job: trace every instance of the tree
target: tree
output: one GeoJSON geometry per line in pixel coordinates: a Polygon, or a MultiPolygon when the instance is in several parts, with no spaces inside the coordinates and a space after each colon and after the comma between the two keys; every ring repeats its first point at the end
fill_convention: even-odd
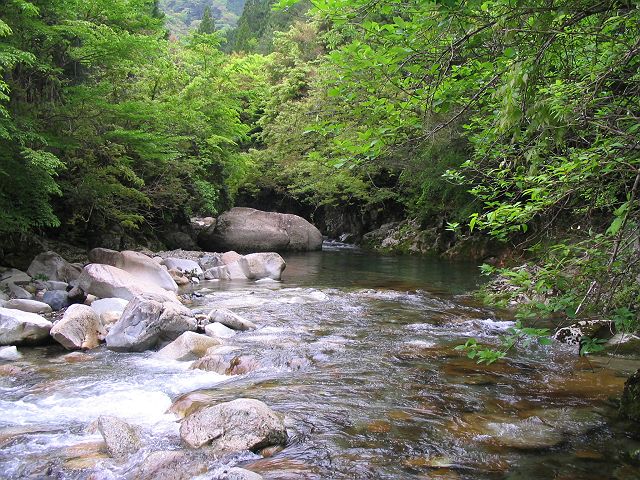
{"type": "Polygon", "coordinates": [[[215,21],[211,13],[211,7],[207,6],[204,11],[202,18],[197,30],[198,34],[211,34],[215,32],[216,28],[215,21]]]}

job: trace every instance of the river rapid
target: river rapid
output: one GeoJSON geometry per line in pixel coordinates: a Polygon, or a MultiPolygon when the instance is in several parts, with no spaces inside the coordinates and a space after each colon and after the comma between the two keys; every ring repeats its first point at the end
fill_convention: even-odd
{"type": "Polygon", "coordinates": [[[616,419],[615,404],[627,376],[640,366],[638,359],[615,356],[580,359],[567,347],[556,345],[513,350],[506,361],[481,367],[453,348],[472,337],[491,343],[513,322],[477,305],[469,295],[480,281],[475,265],[440,262],[423,258],[376,256],[340,246],[329,246],[322,252],[288,256],[283,282],[205,282],[193,287],[191,308],[199,312],[226,306],[258,325],[258,330],[240,333],[225,341],[255,359],[257,369],[247,374],[231,376],[189,369],[190,363],[153,359],[153,353],[113,353],[102,347],[86,353],[69,353],[56,346],[20,350],[25,356],[17,362],[0,364],[0,478],[110,479],[136,478],[140,463],[153,451],[182,449],[176,416],[168,411],[174,401],[194,392],[213,403],[244,397],[257,398],[285,416],[290,439],[285,449],[266,459],[250,453],[210,461],[211,471],[200,478],[215,479],[218,466],[238,465],[258,473],[266,479],[639,479],[640,471],[625,455],[640,447],[637,427],[616,419]],[[94,422],[101,414],[120,416],[139,430],[144,447],[124,464],[108,458],[94,422]]]}

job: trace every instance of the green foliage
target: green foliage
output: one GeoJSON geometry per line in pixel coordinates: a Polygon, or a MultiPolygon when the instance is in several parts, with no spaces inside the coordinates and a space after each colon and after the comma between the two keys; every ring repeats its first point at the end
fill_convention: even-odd
{"type": "MultiPolygon", "coordinates": [[[[202,21],[208,8],[212,19],[220,30],[227,30],[233,28],[237,23],[239,18],[243,11],[245,0],[159,0],[159,8],[166,16],[166,20],[167,26],[171,32],[179,37],[186,37],[195,30],[199,30],[202,21]]],[[[201,33],[212,33],[213,30],[201,33]]]]}
{"type": "Polygon", "coordinates": [[[214,18],[212,17],[211,8],[208,6],[206,6],[203,15],[197,30],[197,33],[202,34],[211,34],[216,31],[216,27],[214,18]]]}

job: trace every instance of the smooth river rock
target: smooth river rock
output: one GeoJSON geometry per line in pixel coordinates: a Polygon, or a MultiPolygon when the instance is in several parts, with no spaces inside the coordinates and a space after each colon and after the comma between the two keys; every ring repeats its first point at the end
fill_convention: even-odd
{"type": "Polygon", "coordinates": [[[43,296],[43,302],[50,306],[54,311],[60,310],[67,307],[73,303],[65,290],[52,290],[50,291],[46,291],[43,296]]]}
{"type": "Polygon", "coordinates": [[[216,251],[233,250],[259,252],[280,251],[308,251],[322,249],[322,235],[318,229],[306,220],[296,215],[262,211],[250,208],[244,208],[236,207],[218,217],[215,225],[199,233],[198,242],[203,249],[210,251],[216,251]]]}
{"type": "Polygon", "coordinates": [[[204,327],[205,334],[211,337],[220,338],[230,338],[236,335],[236,331],[218,322],[214,322],[209,324],[204,327]]]}
{"type": "Polygon", "coordinates": [[[231,453],[249,450],[254,452],[266,447],[274,445],[284,445],[287,440],[287,434],[282,416],[272,410],[263,402],[253,399],[242,398],[225,403],[203,408],[190,415],[183,420],[180,427],[180,435],[184,443],[193,448],[199,448],[210,445],[216,453],[231,453]]]}
{"type": "Polygon", "coordinates": [[[40,314],[53,312],[51,306],[46,303],[34,300],[24,299],[12,299],[5,303],[4,307],[10,309],[14,309],[26,312],[40,314]]]}
{"type": "Polygon", "coordinates": [[[155,356],[160,358],[185,361],[197,359],[205,355],[208,349],[221,344],[220,340],[209,336],[196,333],[191,331],[187,331],[182,334],[175,340],[158,351],[155,356]]]}
{"type": "Polygon", "coordinates": [[[37,314],[10,309],[0,308],[0,345],[36,345],[46,342],[49,337],[49,333],[52,327],[52,323],[37,314]]]}
{"type": "Polygon", "coordinates": [[[169,291],[150,283],[146,283],[128,272],[110,265],[98,264],[93,263],[85,266],[81,275],[78,281],[79,288],[86,292],[101,298],[115,297],[130,300],[139,295],[151,293],[161,296],[167,301],[178,301],[177,297],[173,291],[169,291]]]}
{"type": "Polygon", "coordinates": [[[104,333],[101,321],[97,313],[89,306],[78,304],[73,304],[65,312],[63,318],[55,324],[51,330],[51,335],[56,341],[69,350],[75,350],[82,349],[84,350],[96,348],[100,343],[100,338],[104,338],[104,333]]]}
{"type": "Polygon", "coordinates": [[[170,270],[175,269],[181,272],[190,276],[202,277],[204,273],[200,265],[196,262],[192,260],[187,259],[173,258],[166,258],[164,261],[164,265],[170,270]]]}
{"type": "Polygon", "coordinates": [[[111,328],[106,338],[107,347],[112,350],[119,351],[133,351],[138,352],[152,349],[160,345],[174,340],[183,333],[187,331],[196,331],[197,323],[190,310],[182,305],[174,302],[162,302],[148,296],[139,296],[130,301],[120,318],[111,328]]]}
{"type": "Polygon", "coordinates": [[[265,253],[256,253],[243,256],[237,261],[246,277],[251,280],[259,280],[267,278],[274,280],[281,280],[282,273],[286,267],[285,260],[277,253],[271,252],[265,253]]]}
{"type": "Polygon", "coordinates": [[[209,323],[213,323],[218,322],[231,329],[240,331],[253,330],[257,328],[254,323],[236,314],[230,310],[223,308],[219,309],[216,309],[210,312],[207,318],[209,323]]]}
{"type": "Polygon", "coordinates": [[[160,265],[152,259],[145,255],[139,252],[127,251],[118,252],[118,251],[101,248],[95,248],[89,252],[89,260],[93,263],[109,265],[113,266],[125,271],[146,284],[152,285],[168,291],[176,292],[178,288],[168,272],[160,265]]]}
{"type": "Polygon", "coordinates": [[[217,480],[263,480],[262,476],[254,472],[244,469],[236,467],[224,469],[216,474],[214,478],[217,480]]]}

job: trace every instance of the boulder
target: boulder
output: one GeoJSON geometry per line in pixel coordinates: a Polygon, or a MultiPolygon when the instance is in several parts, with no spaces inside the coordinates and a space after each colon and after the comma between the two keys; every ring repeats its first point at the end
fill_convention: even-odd
{"type": "Polygon", "coordinates": [[[213,267],[206,271],[203,277],[208,280],[246,280],[247,278],[244,273],[238,262],[235,262],[230,264],[217,267],[213,267]]]}
{"type": "Polygon", "coordinates": [[[17,350],[16,346],[5,346],[0,348],[0,361],[13,361],[18,360],[22,358],[22,354],[17,350]]]}
{"type": "Polygon", "coordinates": [[[139,252],[129,251],[125,251],[119,252],[112,250],[101,248],[95,248],[89,252],[89,259],[92,263],[96,263],[113,266],[125,271],[147,284],[153,285],[169,291],[177,291],[177,286],[167,271],[160,265],[147,256],[139,252]]]}
{"type": "Polygon", "coordinates": [[[165,266],[170,270],[175,269],[185,274],[190,277],[193,276],[202,277],[204,273],[200,265],[196,262],[192,260],[187,259],[173,258],[168,258],[164,260],[165,266]]]}
{"type": "Polygon", "coordinates": [[[207,253],[201,257],[197,260],[203,271],[205,271],[214,267],[223,266],[224,264],[222,260],[222,255],[219,253],[207,253]]]}
{"type": "Polygon", "coordinates": [[[280,280],[283,272],[286,266],[284,259],[277,253],[270,252],[266,253],[257,253],[246,255],[237,260],[245,276],[251,280],[258,280],[266,278],[276,280],[280,280]]]}
{"type": "Polygon", "coordinates": [[[14,299],[6,302],[4,306],[5,308],[18,310],[26,312],[35,313],[39,314],[48,313],[52,312],[52,307],[45,303],[34,300],[24,299],[14,299]]]}
{"type": "Polygon", "coordinates": [[[102,298],[91,303],[91,308],[99,315],[109,312],[114,312],[114,311],[122,313],[126,308],[129,302],[129,301],[119,298],[102,298]]]}
{"type": "Polygon", "coordinates": [[[259,369],[261,366],[254,356],[246,355],[237,355],[231,352],[218,353],[214,351],[197,360],[191,365],[190,369],[196,369],[214,372],[223,375],[243,375],[259,369]]]}
{"type": "Polygon", "coordinates": [[[216,225],[201,231],[198,237],[198,242],[205,250],[214,251],[228,250],[253,251],[300,251],[319,250],[322,246],[322,235],[318,229],[301,217],[295,215],[261,211],[249,208],[234,208],[217,218],[216,225]]]}
{"type": "MultiPolygon", "coordinates": [[[[52,281],[54,280],[45,282],[45,286],[46,290],[51,291],[59,290],[66,291],[70,285],[66,282],[60,281],[52,281]]],[[[82,270],[82,268],[80,268],[80,273],[82,270]]]]}
{"type": "Polygon", "coordinates": [[[169,269],[168,272],[171,276],[178,286],[181,286],[189,284],[190,282],[189,278],[186,277],[183,272],[180,271],[176,269],[169,269]]]}
{"type": "Polygon", "coordinates": [[[89,297],[95,297],[95,295],[87,295],[84,290],[76,286],[67,292],[67,296],[71,303],[86,303],[90,305],[93,300],[89,297]]]}
{"type": "Polygon", "coordinates": [[[111,328],[106,338],[107,347],[112,350],[119,351],[144,351],[174,340],[186,331],[196,331],[197,323],[190,310],[178,303],[164,301],[147,295],[136,297],[130,301],[120,318],[111,328]]]}
{"type": "Polygon", "coordinates": [[[236,331],[227,327],[221,323],[217,322],[214,322],[209,324],[204,327],[205,334],[211,337],[222,338],[229,338],[236,335],[236,331]]]}
{"type": "Polygon", "coordinates": [[[623,392],[620,403],[620,414],[625,418],[627,418],[636,422],[640,422],[640,370],[637,370],[625,383],[623,392]]]}
{"type": "Polygon", "coordinates": [[[240,452],[245,450],[256,451],[272,445],[284,445],[287,440],[287,434],[282,416],[273,411],[265,403],[253,399],[242,398],[200,409],[185,418],[182,422],[180,428],[180,434],[182,441],[192,448],[200,448],[204,446],[211,446],[215,452],[226,453],[240,452]]]}
{"type": "Polygon", "coordinates": [[[68,283],[78,278],[82,271],[74,265],[68,262],[58,254],[52,251],[48,251],[39,254],[33,259],[27,271],[30,276],[36,278],[41,277],[50,281],[60,281],[68,283]]]}
{"type": "Polygon", "coordinates": [[[55,324],[51,330],[50,334],[55,340],[69,350],[85,349],[92,349],[97,347],[100,343],[100,338],[104,337],[104,334],[101,321],[97,313],[89,306],[78,304],[74,304],[67,309],[62,319],[55,324]]]}
{"type": "Polygon", "coordinates": [[[0,345],[32,345],[44,343],[49,337],[49,333],[53,324],[37,314],[4,308],[0,308],[0,345]]]}
{"type": "Polygon", "coordinates": [[[56,311],[63,309],[67,307],[72,304],[66,291],[62,290],[53,290],[49,291],[46,291],[43,296],[43,302],[48,305],[52,309],[56,311]]]}
{"type": "Polygon", "coordinates": [[[553,336],[554,339],[562,343],[576,346],[580,348],[582,337],[607,339],[613,336],[615,332],[615,326],[613,322],[608,320],[586,320],[584,321],[579,321],[567,327],[558,329],[553,336]]]}
{"type": "Polygon", "coordinates": [[[228,251],[223,253],[220,257],[223,265],[229,265],[235,263],[240,260],[241,257],[242,259],[242,255],[234,251],[228,251]]]}
{"type": "Polygon", "coordinates": [[[114,416],[100,416],[98,419],[98,428],[104,439],[109,453],[111,457],[120,460],[124,460],[139,450],[141,446],[139,437],[135,429],[126,422],[114,416]]]}
{"type": "Polygon", "coordinates": [[[9,286],[9,284],[27,283],[32,280],[30,276],[26,273],[22,271],[15,269],[10,269],[3,272],[0,276],[0,286],[9,286]]]}
{"type": "Polygon", "coordinates": [[[252,322],[243,318],[231,311],[223,308],[224,309],[216,309],[211,311],[208,316],[207,319],[209,323],[218,322],[232,329],[243,331],[257,329],[256,325],[252,322]]]}
{"type": "Polygon", "coordinates": [[[178,301],[174,292],[165,290],[153,284],[143,282],[138,278],[123,270],[113,266],[101,264],[90,264],[85,266],[83,272],[78,281],[79,288],[88,293],[95,295],[100,298],[106,298],[115,297],[130,300],[139,295],[149,293],[157,295],[163,298],[167,301],[178,301]]]}
{"type": "Polygon", "coordinates": [[[187,361],[196,359],[205,355],[208,349],[221,344],[220,340],[213,338],[209,336],[196,333],[191,331],[187,331],[182,334],[175,340],[157,352],[154,356],[166,359],[187,361]]]}
{"type": "Polygon", "coordinates": [[[8,283],[7,285],[10,293],[13,298],[20,299],[33,299],[33,294],[21,286],[14,283],[8,283]]]}

